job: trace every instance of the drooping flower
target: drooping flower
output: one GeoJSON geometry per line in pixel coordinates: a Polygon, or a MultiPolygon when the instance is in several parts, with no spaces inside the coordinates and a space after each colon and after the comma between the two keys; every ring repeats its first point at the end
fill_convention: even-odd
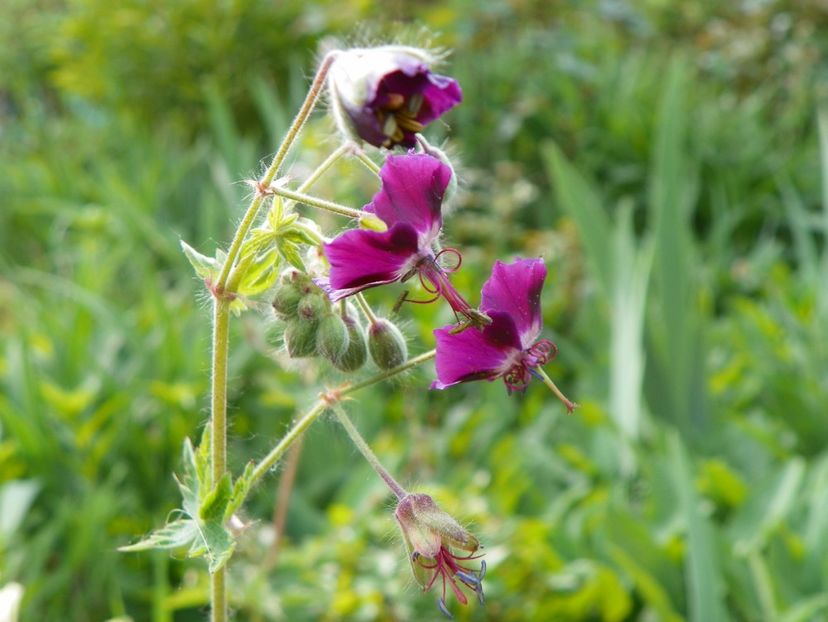
{"type": "Polygon", "coordinates": [[[340,53],[331,66],[328,80],[332,110],[342,132],[354,140],[363,140],[375,146],[391,148],[397,144],[410,149],[415,145],[415,137],[425,126],[462,101],[462,91],[455,80],[432,72],[431,68],[438,59],[425,50],[405,46],[389,45],[379,47],[347,50],[340,53]]]}
{"type": "Polygon", "coordinates": [[[460,257],[456,250],[447,248],[435,254],[433,246],[441,230],[442,220],[441,208],[443,196],[452,174],[451,169],[437,158],[424,154],[409,154],[388,157],[380,172],[381,189],[362,210],[377,215],[389,228],[383,232],[359,229],[348,230],[323,246],[330,265],[327,287],[332,300],[336,301],[368,288],[397,281],[405,281],[416,275],[425,289],[435,296],[429,302],[441,296],[446,299],[454,311],[475,325],[485,325],[488,319],[468,303],[453,286],[448,277],[448,272],[457,268],[444,268],[440,263],[441,256],[450,253],[460,257]]]}
{"type": "Polygon", "coordinates": [[[448,617],[452,617],[446,605],[445,600],[448,586],[462,605],[468,604],[468,599],[458,582],[476,594],[480,604],[484,602],[482,583],[486,570],[485,561],[481,561],[476,571],[468,565],[483,555],[475,554],[480,547],[479,541],[439,507],[429,495],[417,493],[408,493],[399,502],[395,511],[395,517],[400,527],[415,577],[425,592],[429,590],[440,580],[441,594],[437,601],[439,610],[448,617]]]}
{"type": "MultiPolygon", "coordinates": [[[[557,355],[557,347],[548,339],[538,339],[542,329],[540,298],[547,271],[542,259],[519,259],[510,264],[496,261],[491,275],[482,288],[480,310],[491,318],[491,323],[480,330],[466,330],[459,333],[453,325],[435,330],[437,380],[432,383],[432,388],[441,389],[463,382],[484,379],[491,381],[502,377],[509,392],[525,390],[533,375],[543,374],[539,368],[557,355]]],[[[576,406],[561,394],[548,378],[543,377],[545,383],[552,388],[570,411],[576,406]]]]}

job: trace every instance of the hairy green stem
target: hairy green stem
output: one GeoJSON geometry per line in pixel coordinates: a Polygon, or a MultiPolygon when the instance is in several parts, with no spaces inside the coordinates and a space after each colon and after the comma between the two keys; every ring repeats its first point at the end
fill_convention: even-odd
{"type": "Polygon", "coordinates": [[[370,447],[354,425],[342,406],[338,403],[333,403],[331,408],[341,424],[345,429],[351,440],[363,456],[398,499],[403,499],[408,493],[393,477],[383,466],[370,447]]]}
{"type": "MultiPolygon", "coordinates": [[[[211,459],[213,484],[221,480],[226,470],[226,429],[227,367],[229,344],[229,312],[230,298],[226,291],[229,277],[246,235],[256,218],[266,196],[264,192],[257,191],[235,233],[220,274],[213,287],[214,307],[212,353],[211,418],[211,459]]],[[[314,107],[322,90],[328,71],[338,52],[331,52],[325,56],[310,87],[307,96],[269,166],[259,183],[259,187],[266,188],[270,186],[281,167],[289,150],[314,107]]],[[[226,583],[226,572],[223,568],[211,574],[211,622],[226,622],[228,613],[226,583]]]]}
{"type": "Polygon", "coordinates": [[[366,318],[372,325],[376,323],[377,319],[376,315],[375,315],[361,292],[355,295],[354,297],[358,305],[362,311],[366,318]]]}
{"type": "MultiPolygon", "coordinates": [[[[211,432],[211,472],[213,485],[220,481],[226,470],[226,447],[227,371],[229,344],[229,301],[224,297],[214,297],[214,304],[212,351],[211,410],[210,428],[211,432]]],[[[211,622],[226,622],[227,616],[226,571],[222,568],[211,575],[211,622]]]]}
{"type": "MultiPolygon", "coordinates": [[[[266,188],[270,186],[281,167],[289,150],[316,104],[331,65],[339,52],[333,51],[327,54],[321,63],[305,99],[268,168],[259,182],[260,186],[266,188]]],[[[245,237],[256,218],[266,195],[257,191],[235,234],[219,277],[216,284],[216,289],[219,293],[223,293],[231,270],[240,250],[245,237]]]]}
{"type": "Polygon", "coordinates": [[[337,391],[337,393],[340,397],[344,397],[362,389],[402,373],[432,359],[436,356],[436,350],[431,350],[412,358],[400,365],[389,370],[381,372],[363,381],[351,384],[337,391]]]}
{"type": "Polygon", "coordinates": [[[436,353],[434,349],[411,359],[396,367],[370,377],[360,382],[349,384],[327,393],[313,405],[311,409],[300,418],[278,443],[259,463],[254,469],[251,478],[251,488],[280,460],[283,455],[304,431],[332,405],[338,402],[343,398],[359,390],[375,384],[406,371],[433,358],[436,353]]]}
{"type": "Polygon", "coordinates": [[[380,166],[375,163],[362,149],[356,146],[352,146],[351,149],[354,156],[370,170],[375,174],[379,176],[380,170],[380,166]]]}
{"type": "Polygon", "coordinates": [[[303,193],[310,189],[327,170],[340,158],[351,151],[351,146],[348,144],[343,144],[330,154],[311,174],[298,188],[297,191],[303,193]]]}
{"type": "Polygon", "coordinates": [[[365,216],[365,212],[330,201],[311,196],[297,191],[293,191],[283,187],[277,186],[269,186],[267,191],[303,204],[330,212],[339,215],[358,220],[365,216]]]}

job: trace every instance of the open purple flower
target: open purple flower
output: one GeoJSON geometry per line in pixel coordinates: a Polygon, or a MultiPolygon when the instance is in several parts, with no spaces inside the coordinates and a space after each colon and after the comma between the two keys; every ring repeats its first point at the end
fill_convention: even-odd
{"type": "Polygon", "coordinates": [[[404,281],[416,275],[425,289],[435,296],[429,302],[441,296],[447,300],[454,311],[475,325],[485,325],[489,319],[468,304],[452,285],[448,277],[448,269],[439,264],[440,256],[452,252],[459,260],[459,253],[453,248],[434,253],[433,243],[439,235],[442,224],[441,208],[443,196],[452,174],[451,169],[437,158],[424,154],[408,154],[388,157],[380,172],[381,189],[363,209],[378,216],[389,228],[384,232],[356,229],[347,231],[323,246],[330,265],[328,284],[330,299],[336,301],[368,288],[397,281],[404,281]]]}
{"type": "Polygon", "coordinates": [[[462,92],[456,81],[448,77],[432,73],[430,69],[436,59],[424,50],[402,46],[382,46],[373,48],[348,50],[340,53],[332,65],[329,76],[329,83],[333,113],[342,131],[351,138],[363,140],[375,146],[391,148],[397,144],[410,149],[415,145],[415,137],[425,126],[462,101],[462,92]]]}
{"type": "Polygon", "coordinates": [[[565,403],[570,412],[576,405],[562,395],[539,368],[557,355],[557,347],[547,339],[538,339],[542,328],[540,298],[547,271],[542,259],[519,259],[510,264],[496,261],[491,275],[482,288],[480,310],[491,318],[491,323],[480,330],[466,330],[458,333],[455,326],[434,330],[437,344],[436,361],[437,380],[433,382],[432,388],[441,389],[463,382],[484,379],[491,381],[502,377],[509,392],[525,390],[533,375],[540,377],[565,403]]]}

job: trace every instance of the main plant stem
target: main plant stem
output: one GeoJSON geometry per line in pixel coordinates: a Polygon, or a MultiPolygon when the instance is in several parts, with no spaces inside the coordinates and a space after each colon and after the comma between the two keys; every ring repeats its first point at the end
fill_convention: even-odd
{"type": "MultiPolygon", "coordinates": [[[[212,354],[211,419],[211,470],[213,486],[220,481],[226,470],[226,438],[227,380],[229,338],[229,301],[223,297],[215,297],[214,303],[212,354]]],[[[226,572],[224,567],[211,574],[211,622],[226,622],[227,618],[226,572]]]]}
{"type": "MultiPolygon", "coordinates": [[[[213,287],[214,301],[212,356],[211,405],[211,457],[213,486],[220,481],[227,469],[226,451],[227,369],[229,345],[229,307],[233,292],[226,292],[228,279],[246,235],[255,220],[267,194],[257,191],[236,231],[220,274],[213,287]]],[[[259,187],[269,187],[278,173],[290,148],[313,109],[321,92],[329,69],[338,52],[332,52],[327,54],[320,65],[306,97],[268,168],[259,183],[259,187]]],[[[225,567],[211,574],[211,622],[227,622],[228,606],[225,567]]]]}

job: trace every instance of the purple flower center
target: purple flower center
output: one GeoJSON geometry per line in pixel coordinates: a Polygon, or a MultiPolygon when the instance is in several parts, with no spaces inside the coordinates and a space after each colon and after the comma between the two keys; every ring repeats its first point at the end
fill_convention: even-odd
{"type": "Polygon", "coordinates": [[[413,94],[407,98],[402,93],[393,93],[383,93],[375,104],[376,108],[374,113],[384,134],[387,138],[382,145],[387,148],[403,142],[407,133],[416,134],[424,130],[424,125],[416,120],[425,98],[419,93],[413,94]]]}
{"type": "Polygon", "coordinates": [[[520,354],[517,361],[504,373],[503,378],[509,394],[515,391],[525,391],[534,373],[534,368],[544,365],[557,355],[557,346],[549,340],[541,339],[520,354]]]}
{"type": "Polygon", "coordinates": [[[457,579],[466,587],[475,593],[480,603],[484,604],[484,598],[482,582],[486,572],[486,563],[482,560],[477,571],[467,566],[463,562],[480,558],[482,554],[470,554],[466,556],[457,556],[446,547],[441,545],[440,550],[434,558],[426,558],[415,551],[412,557],[413,561],[422,568],[428,570],[433,570],[433,574],[423,589],[427,591],[433,587],[438,577],[441,579],[442,587],[441,596],[438,600],[438,607],[443,614],[450,618],[452,617],[446,606],[445,600],[447,592],[446,588],[449,586],[457,599],[462,605],[466,605],[468,601],[467,597],[458,584],[457,579]]]}

